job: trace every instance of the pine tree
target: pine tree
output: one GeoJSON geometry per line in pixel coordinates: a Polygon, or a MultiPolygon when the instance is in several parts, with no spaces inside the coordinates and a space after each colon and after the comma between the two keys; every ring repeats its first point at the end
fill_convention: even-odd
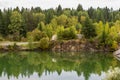
{"type": "Polygon", "coordinates": [[[92,21],[88,18],[86,18],[82,28],[82,33],[85,37],[86,38],[88,39],[96,36],[96,32],[95,27],[92,23],[92,21]]]}

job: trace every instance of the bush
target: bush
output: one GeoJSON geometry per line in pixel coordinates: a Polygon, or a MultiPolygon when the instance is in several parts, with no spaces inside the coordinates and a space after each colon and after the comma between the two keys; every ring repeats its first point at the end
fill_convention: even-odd
{"type": "Polygon", "coordinates": [[[58,39],[66,39],[64,40],[75,39],[76,37],[76,30],[74,26],[73,27],[65,28],[66,29],[63,28],[59,29],[57,33],[58,37],[58,39]]]}
{"type": "Polygon", "coordinates": [[[39,41],[41,38],[41,31],[37,29],[33,30],[31,35],[33,36],[33,40],[35,41],[39,41]]]}
{"type": "Polygon", "coordinates": [[[112,26],[110,27],[108,23],[107,23],[103,25],[103,24],[104,23],[100,22],[96,29],[97,29],[97,35],[99,36],[97,36],[99,39],[100,43],[102,43],[105,48],[107,46],[114,50],[116,50],[118,48],[118,44],[120,40],[119,32],[119,28],[115,27],[117,26],[112,26]]]}
{"type": "Polygon", "coordinates": [[[58,27],[57,31],[57,35],[58,39],[62,39],[63,31],[64,31],[64,27],[63,26],[59,26],[61,27],[58,27]]]}
{"type": "Polygon", "coordinates": [[[76,26],[76,29],[78,33],[80,33],[82,26],[79,22],[76,26]]]}
{"type": "Polygon", "coordinates": [[[44,31],[49,38],[50,39],[52,37],[53,33],[53,29],[51,25],[47,25],[44,30],[44,31]]]}
{"type": "Polygon", "coordinates": [[[40,48],[43,49],[48,49],[49,47],[49,38],[43,38],[41,39],[39,45],[40,43],[40,48]]]}
{"type": "Polygon", "coordinates": [[[112,49],[117,50],[118,48],[118,43],[115,41],[113,41],[112,44],[112,49]]]}
{"type": "Polygon", "coordinates": [[[31,37],[32,37],[33,41],[39,41],[41,38],[46,37],[47,37],[46,33],[44,32],[39,31],[41,30],[36,29],[31,32],[28,32],[27,35],[28,42],[31,37]]]}

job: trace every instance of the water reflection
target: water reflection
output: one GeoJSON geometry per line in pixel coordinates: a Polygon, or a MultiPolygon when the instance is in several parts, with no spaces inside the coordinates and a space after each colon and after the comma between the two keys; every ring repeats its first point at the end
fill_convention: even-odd
{"type": "Polygon", "coordinates": [[[112,54],[90,53],[86,52],[76,53],[57,53],[39,52],[11,52],[7,53],[4,53],[0,54],[0,72],[1,80],[6,80],[10,79],[13,80],[18,78],[18,80],[21,80],[21,78],[23,78],[22,80],[27,80],[26,77],[29,80],[34,80],[34,79],[30,77],[34,76],[35,80],[39,79],[37,80],[54,80],[52,79],[58,80],[67,80],[65,79],[74,80],[94,80],[91,78],[95,78],[97,80],[101,80],[105,75],[104,71],[105,72],[107,72],[111,67],[113,68],[118,67],[120,66],[120,62],[115,59],[112,54]],[[55,78],[56,76],[56,79],[55,78]],[[4,78],[6,79],[3,79],[4,78]]]}

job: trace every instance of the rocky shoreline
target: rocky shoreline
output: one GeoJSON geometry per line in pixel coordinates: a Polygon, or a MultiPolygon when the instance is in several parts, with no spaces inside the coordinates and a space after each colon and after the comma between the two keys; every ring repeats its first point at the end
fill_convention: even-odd
{"type": "Polygon", "coordinates": [[[95,52],[100,51],[111,52],[112,51],[113,53],[113,50],[112,50],[108,48],[98,47],[99,46],[95,43],[91,43],[87,41],[73,40],[68,40],[66,41],[60,41],[62,42],[58,41],[60,42],[56,41],[53,41],[51,45],[51,50],[50,48],[51,51],[64,52],[73,52],[86,51],[90,51],[95,52]]]}
{"type": "Polygon", "coordinates": [[[61,52],[72,52],[87,51],[91,51],[95,52],[100,51],[111,52],[112,51],[113,53],[113,50],[112,50],[108,48],[100,47],[101,46],[97,47],[99,46],[95,43],[90,42],[83,40],[78,40],[80,39],[76,40],[78,39],[74,40],[66,40],[62,41],[64,40],[60,41],[50,41],[50,44],[48,49],[43,50],[36,46],[36,45],[40,44],[36,42],[34,44],[34,41],[32,45],[34,46],[34,45],[37,47],[31,48],[29,47],[29,43],[27,42],[23,47],[23,44],[21,45],[17,43],[6,45],[0,45],[0,51],[29,51],[33,50],[46,51],[61,52]]]}

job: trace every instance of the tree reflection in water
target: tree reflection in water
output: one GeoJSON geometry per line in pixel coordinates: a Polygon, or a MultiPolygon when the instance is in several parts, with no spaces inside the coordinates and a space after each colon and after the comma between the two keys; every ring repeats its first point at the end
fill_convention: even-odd
{"type": "Polygon", "coordinates": [[[110,67],[114,68],[116,67],[120,67],[120,62],[115,59],[112,54],[96,53],[87,52],[65,53],[58,53],[40,52],[9,52],[5,53],[1,53],[0,56],[0,76],[2,76],[3,72],[9,79],[12,76],[19,78],[19,75],[21,75],[25,77],[30,77],[35,72],[37,73],[40,78],[44,72],[47,76],[48,75],[52,73],[57,72],[58,75],[61,75],[62,73],[62,71],[68,72],[69,71],[75,71],[79,77],[80,75],[81,77],[82,73],[85,79],[85,80],[89,80],[89,78],[91,75],[92,74],[96,74],[101,75],[103,71],[104,72],[107,72],[110,68],[110,67]]]}

